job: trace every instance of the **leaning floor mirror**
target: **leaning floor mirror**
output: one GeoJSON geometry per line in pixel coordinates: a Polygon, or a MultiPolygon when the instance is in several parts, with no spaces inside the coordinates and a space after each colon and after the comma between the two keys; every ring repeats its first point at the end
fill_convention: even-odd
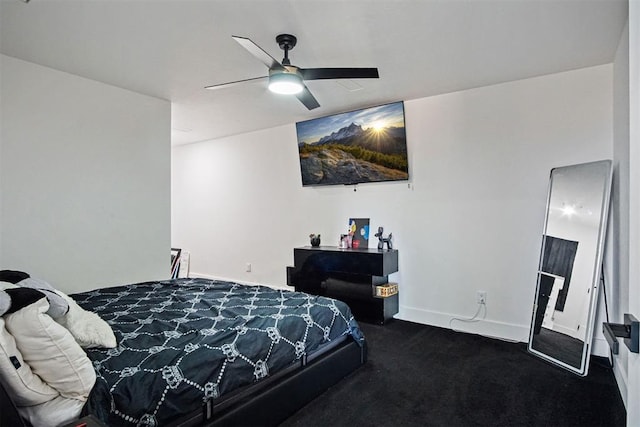
{"type": "Polygon", "coordinates": [[[612,165],[610,159],[595,162],[555,168],[551,171],[534,306],[528,348],[531,353],[582,376],[587,375],[596,313],[597,301],[611,188],[612,165]]]}

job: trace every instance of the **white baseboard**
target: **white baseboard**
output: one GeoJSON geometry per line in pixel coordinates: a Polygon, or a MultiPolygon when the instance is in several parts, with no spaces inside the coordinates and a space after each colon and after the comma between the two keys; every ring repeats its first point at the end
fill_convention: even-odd
{"type": "Polygon", "coordinates": [[[429,325],[470,333],[511,341],[522,342],[528,342],[529,332],[529,325],[524,326],[488,320],[480,320],[476,322],[465,322],[451,319],[468,319],[469,317],[460,315],[456,315],[404,306],[400,306],[399,314],[394,317],[399,319],[429,325]]]}
{"type": "Polygon", "coordinates": [[[628,402],[628,390],[627,377],[628,379],[627,367],[620,363],[620,357],[614,357],[613,373],[617,383],[620,394],[626,409],[629,411],[628,402]]]}
{"type": "MultiPolygon", "coordinates": [[[[463,332],[476,334],[494,338],[520,342],[528,342],[530,327],[529,325],[519,325],[489,320],[482,320],[471,322],[458,321],[453,319],[468,319],[469,317],[415,308],[413,307],[401,306],[399,313],[394,317],[403,320],[445,328],[463,332]]],[[[609,345],[603,337],[594,337],[591,346],[591,354],[598,356],[605,357],[609,357],[609,345]]]]}
{"type": "Polygon", "coordinates": [[[595,337],[592,339],[591,350],[591,354],[602,357],[609,357],[610,353],[608,342],[602,337],[595,337]]]}
{"type": "Polygon", "coordinates": [[[574,338],[582,340],[581,336],[584,336],[584,334],[580,334],[577,330],[571,328],[565,327],[556,323],[553,323],[553,327],[548,329],[552,329],[555,331],[566,335],[574,338]]]}

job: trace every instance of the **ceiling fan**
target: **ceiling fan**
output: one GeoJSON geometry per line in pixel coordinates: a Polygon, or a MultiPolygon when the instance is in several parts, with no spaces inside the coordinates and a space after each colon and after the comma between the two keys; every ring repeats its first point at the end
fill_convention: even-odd
{"type": "Polygon", "coordinates": [[[378,68],[301,68],[291,64],[288,55],[289,51],[294,48],[298,40],[295,36],[288,34],[281,34],[276,37],[276,41],[285,54],[283,59],[280,63],[247,37],[231,36],[236,41],[250,53],[268,67],[270,75],[221,84],[207,86],[206,89],[218,89],[253,81],[268,79],[269,83],[269,89],[274,92],[282,94],[293,94],[310,110],[321,106],[308,89],[304,82],[308,80],[333,79],[379,78],[378,68]]]}

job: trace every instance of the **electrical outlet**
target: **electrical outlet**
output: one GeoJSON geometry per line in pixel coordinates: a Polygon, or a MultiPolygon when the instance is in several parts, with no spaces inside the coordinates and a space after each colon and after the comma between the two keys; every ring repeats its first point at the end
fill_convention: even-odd
{"type": "Polygon", "coordinates": [[[246,263],[246,267],[245,271],[247,272],[251,272],[252,271],[252,267],[251,263],[246,263]]]}
{"type": "Polygon", "coordinates": [[[477,304],[486,304],[486,298],[487,294],[486,291],[479,291],[481,290],[477,291],[477,304]]]}

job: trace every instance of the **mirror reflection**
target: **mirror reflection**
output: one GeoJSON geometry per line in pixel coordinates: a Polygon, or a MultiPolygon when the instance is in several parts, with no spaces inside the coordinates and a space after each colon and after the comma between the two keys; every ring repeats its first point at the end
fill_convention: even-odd
{"type": "Polygon", "coordinates": [[[555,168],[551,172],[546,214],[533,315],[528,349],[534,354],[581,375],[587,375],[597,296],[597,288],[600,276],[603,247],[611,184],[611,160],[555,168]]]}

